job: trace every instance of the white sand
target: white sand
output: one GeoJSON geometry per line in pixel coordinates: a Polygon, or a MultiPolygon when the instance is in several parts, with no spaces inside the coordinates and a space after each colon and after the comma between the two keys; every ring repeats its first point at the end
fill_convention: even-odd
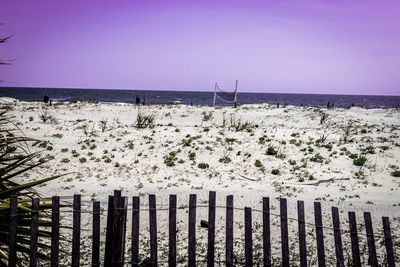
{"type": "MultiPolygon", "coordinates": [[[[400,209],[400,178],[390,175],[394,170],[392,165],[400,167],[400,111],[392,109],[363,109],[359,108],[330,110],[289,106],[282,108],[266,105],[246,105],[235,109],[227,107],[223,108],[178,106],[146,106],[141,108],[143,113],[156,115],[154,128],[136,129],[137,108],[128,104],[101,104],[81,103],[56,105],[49,107],[39,103],[20,102],[13,105],[12,113],[27,136],[50,142],[40,149],[37,144],[32,150],[43,150],[43,155],[55,156],[52,161],[23,181],[68,172],[75,172],[38,188],[45,195],[71,195],[75,193],[83,194],[86,200],[95,199],[105,202],[114,189],[121,189],[124,195],[130,196],[156,193],[158,202],[167,205],[169,194],[178,194],[179,205],[187,205],[189,192],[199,194],[199,204],[206,201],[210,190],[217,191],[218,205],[224,205],[226,194],[235,195],[235,205],[239,207],[249,206],[261,209],[261,196],[269,196],[275,209],[280,206],[275,198],[288,197],[289,213],[295,218],[296,200],[305,200],[307,212],[312,210],[312,201],[321,200],[325,212],[330,212],[330,206],[335,205],[344,210],[371,211],[378,224],[382,215],[399,221],[400,209]],[[367,146],[372,146],[375,153],[365,155],[367,160],[363,167],[356,167],[346,151],[359,155],[367,146]],[[249,131],[236,131],[231,126],[232,117],[255,126],[249,131]],[[175,166],[167,166],[163,159],[172,151],[178,151],[175,166]],[[58,123],[43,123],[38,116],[45,111],[56,118],[58,123]],[[328,136],[324,144],[332,144],[331,152],[314,142],[323,135],[328,136]],[[351,123],[350,143],[343,143],[344,128],[351,123]],[[265,155],[269,146],[273,146],[283,157],[265,155]],[[310,161],[317,152],[323,157],[322,163],[310,161]],[[332,178],[341,180],[313,185],[308,184],[332,178]],[[181,142],[188,137],[199,137],[186,146],[181,142]],[[328,114],[328,119],[321,126],[320,121],[322,111],[328,114]],[[101,120],[107,121],[107,130],[102,133],[100,125],[101,120]],[[205,122],[203,112],[212,113],[213,117],[205,122]],[[209,169],[199,169],[199,163],[209,163],[209,169]],[[194,161],[189,159],[189,152],[196,152],[194,161]],[[225,156],[232,161],[225,163],[218,162],[225,156]],[[272,175],[272,169],[279,169],[281,175],[272,175]],[[256,159],[260,161],[264,169],[255,166],[256,159]],[[361,170],[363,178],[354,174],[361,170]],[[73,157],[72,151],[76,151],[80,156],[73,157]],[[295,165],[290,165],[289,160],[296,161],[295,165]],[[81,163],[80,158],[85,158],[86,162],[81,163]],[[265,144],[259,141],[264,136],[265,144]]],[[[198,216],[206,219],[206,211],[198,216]]],[[[147,204],[147,197],[142,201],[147,204]]]]}

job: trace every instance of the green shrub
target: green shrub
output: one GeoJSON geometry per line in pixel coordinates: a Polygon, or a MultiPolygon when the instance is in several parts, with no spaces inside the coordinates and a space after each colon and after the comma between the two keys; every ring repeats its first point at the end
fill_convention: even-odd
{"type": "Polygon", "coordinates": [[[356,166],[363,166],[367,160],[367,158],[365,156],[359,155],[357,158],[353,159],[353,164],[356,166]]]}
{"type": "Polygon", "coordinates": [[[271,172],[271,174],[276,175],[280,175],[280,170],[278,169],[272,169],[271,172]]]}
{"type": "Polygon", "coordinates": [[[219,162],[227,164],[227,163],[231,162],[231,159],[227,156],[225,156],[221,158],[220,157],[219,162]]]}
{"type": "Polygon", "coordinates": [[[198,166],[198,168],[203,169],[208,169],[209,168],[209,164],[207,163],[199,163],[198,166]]]}
{"type": "Polygon", "coordinates": [[[256,159],[254,165],[258,168],[264,167],[263,166],[263,165],[260,160],[257,159],[257,161],[256,159]]]}
{"type": "Polygon", "coordinates": [[[395,169],[392,173],[391,171],[391,176],[396,177],[400,177],[400,171],[398,168],[396,171],[395,169]]]}
{"type": "Polygon", "coordinates": [[[272,146],[269,146],[266,152],[267,156],[268,155],[274,156],[277,155],[278,151],[272,146]]]}

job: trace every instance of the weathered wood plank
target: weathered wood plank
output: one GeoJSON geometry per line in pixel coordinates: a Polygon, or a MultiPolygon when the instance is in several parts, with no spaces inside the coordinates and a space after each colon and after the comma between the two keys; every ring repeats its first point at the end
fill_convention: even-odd
{"type": "Polygon", "coordinates": [[[94,201],[93,204],[93,208],[92,229],[92,266],[95,267],[100,266],[100,202],[98,201],[94,201]]]}
{"type": "Polygon", "coordinates": [[[149,264],[153,267],[157,267],[158,262],[157,255],[157,225],[156,204],[156,197],[154,194],[150,194],[149,197],[149,214],[150,234],[150,254],[151,264],[149,264]]]}
{"type": "Polygon", "coordinates": [[[371,214],[368,212],[364,212],[364,219],[366,231],[368,248],[369,254],[369,259],[371,267],[376,267],[378,266],[376,250],[374,236],[372,224],[371,214]]]}
{"type": "Polygon", "coordinates": [[[108,199],[107,218],[106,239],[105,246],[104,263],[104,267],[108,267],[112,266],[113,248],[113,224],[114,218],[113,220],[114,214],[114,196],[110,195],[108,199]]]}
{"type": "Polygon", "coordinates": [[[383,223],[384,235],[385,239],[385,243],[387,259],[387,263],[389,267],[395,267],[395,260],[394,255],[392,238],[391,233],[391,229],[390,224],[389,217],[383,217],[382,219],[383,223]]]}
{"type": "Polygon", "coordinates": [[[72,247],[72,257],[71,261],[73,267],[77,267],[80,266],[80,246],[81,224],[81,195],[77,194],[74,195],[73,206],[73,226],[72,247]]]}
{"type": "Polygon", "coordinates": [[[324,267],[326,263],[325,262],[325,251],[324,246],[323,227],[322,218],[321,203],[319,202],[314,202],[314,214],[315,218],[316,236],[317,247],[318,265],[320,267],[324,267]]]}
{"type": "Polygon", "coordinates": [[[245,238],[245,267],[252,267],[253,265],[253,255],[252,234],[252,209],[248,207],[245,207],[244,214],[245,218],[244,218],[245,238]]]}
{"type": "Polygon", "coordinates": [[[269,197],[263,197],[263,262],[264,266],[271,266],[271,241],[270,222],[270,208],[269,197]]]}
{"type": "Polygon", "coordinates": [[[287,208],[287,201],[285,198],[281,198],[280,201],[280,212],[281,232],[281,239],[282,259],[282,266],[284,267],[288,267],[289,265],[289,248],[288,233],[288,229],[287,208]]]}
{"type": "Polygon", "coordinates": [[[32,197],[31,218],[31,233],[30,254],[30,267],[36,267],[37,265],[37,258],[38,238],[38,225],[39,205],[40,199],[36,197],[34,197],[33,199],[32,197]]]}
{"type": "Polygon", "coordinates": [[[298,225],[299,245],[300,265],[302,267],[306,267],[307,265],[307,248],[306,235],[305,218],[304,205],[304,201],[297,201],[298,221],[298,225]]]}
{"type": "Polygon", "coordinates": [[[196,209],[197,195],[195,194],[190,194],[189,199],[189,211],[188,232],[188,267],[192,267],[196,266],[196,209]]]}
{"type": "Polygon", "coordinates": [[[9,266],[14,267],[16,266],[17,256],[17,243],[18,221],[18,200],[17,196],[13,195],[10,198],[10,219],[9,240],[9,266]]]}
{"type": "Polygon", "coordinates": [[[210,191],[209,194],[209,199],[208,220],[208,239],[207,260],[207,266],[210,267],[214,267],[215,249],[215,226],[216,206],[216,192],[214,191],[210,191]]]}
{"type": "Polygon", "coordinates": [[[335,246],[335,250],[337,262],[337,266],[340,267],[344,267],[344,259],[342,242],[340,224],[339,211],[337,207],[332,207],[332,218],[334,234],[335,246]]]}
{"type": "Polygon", "coordinates": [[[123,216],[121,191],[119,190],[114,190],[113,207],[113,225],[112,229],[113,233],[112,248],[112,266],[114,267],[118,267],[122,266],[122,237],[121,232],[123,216]]]}
{"type": "Polygon", "coordinates": [[[349,225],[351,242],[352,250],[352,260],[354,267],[361,267],[360,252],[359,246],[359,242],[357,230],[357,225],[355,212],[348,212],[349,220],[349,225]]]}
{"type": "Polygon", "coordinates": [[[232,267],[234,266],[233,259],[233,213],[234,209],[233,196],[229,194],[226,198],[226,256],[226,266],[228,267],[232,267]]]}
{"type": "Polygon", "coordinates": [[[135,267],[139,267],[139,239],[140,219],[140,197],[135,195],[132,199],[132,253],[131,257],[132,259],[132,266],[135,267]]]}
{"type": "Polygon", "coordinates": [[[172,267],[176,266],[176,239],[177,223],[176,219],[177,205],[177,199],[176,195],[170,195],[169,198],[169,244],[168,263],[168,267],[172,267]]]}
{"type": "Polygon", "coordinates": [[[59,228],[60,224],[60,197],[58,196],[53,196],[52,199],[52,211],[51,232],[51,236],[52,234],[51,243],[51,267],[58,267],[59,263],[59,240],[60,232],[59,228]]]}

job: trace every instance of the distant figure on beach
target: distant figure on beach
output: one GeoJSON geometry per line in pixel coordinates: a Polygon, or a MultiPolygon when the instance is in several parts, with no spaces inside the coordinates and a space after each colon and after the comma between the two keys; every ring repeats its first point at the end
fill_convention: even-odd
{"type": "Polygon", "coordinates": [[[281,107],[280,106],[279,102],[277,102],[277,108],[281,107]]]}
{"type": "Polygon", "coordinates": [[[49,96],[47,95],[46,94],[43,98],[43,102],[47,104],[49,101],[49,96]]]}
{"type": "Polygon", "coordinates": [[[327,105],[327,109],[331,109],[331,105],[329,101],[328,101],[327,105]]]}
{"type": "Polygon", "coordinates": [[[140,103],[140,97],[138,96],[136,96],[136,105],[139,105],[140,103]]]}
{"type": "Polygon", "coordinates": [[[144,97],[143,96],[143,100],[142,104],[145,105],[146,98],[144,97]]]}

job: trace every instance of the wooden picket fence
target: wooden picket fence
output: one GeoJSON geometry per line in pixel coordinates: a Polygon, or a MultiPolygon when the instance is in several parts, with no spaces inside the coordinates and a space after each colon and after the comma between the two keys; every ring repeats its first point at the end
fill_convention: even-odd
{"type": "MultiPolygon", "coordinates": [[[[101,235],[100,226],[101,211],[100,202],[93,202],[92,221],[92,235],[91,266],[125,266],[128,262],[130,266],[140,266],[139,247],[140,198],[136,196],[132,198],[132,206],[131,259],[125,260],[125,249],[126,225],[128,214],[128,197],[121,197],[121,191],[114,191],[114,195],[108,198],[104,259],[100,259],[100,239],[101,235]]],[[[353,266],[361,266],[360,251],[355,212],[348,212],[349,232],[344,232],[340,227],[339,211],[337,207],[332,207],[332,218],[336,260],[338,266],[345,266],[342,238],[342,234],[346,233],[350,234],[352,262],[353,266]]],[[[168,218],[169,222],[168,237],[168,266],[177,266],[177,195],[169,195],[168,218]]],[[[72,266],[80,266],[81,254],[81,195],[74,195],[73,202],[73,217],[71,262],[72,266]]],[[[54,196],[52,200],[51,233],[51,261],[49,265],[53,267],[59,266],[60,248],[60,197],[54,196]]],[[[196,235],[196,218],[197,194],[190,194],[188,209],[188,235],[187,266],[196,266],[196,235]]],[[[150,193],[148,201],[150,245],[150,261],[147,266],[158,266],[157,219],[156,196],[150,193]]],[[[233,231],[234,207],[233,196],[229,194],[226,198],[225,253],[225,266],[234,266],[233,251],[234,246],[233,231]]],[[[268,197],[263,197],[262,220],[263,266],[271,266],[271,236],[270,203],[268,197]]],[[[209,192],[208,213],[208,225],[207,266],[212,267],[215,263],[215,246],[216,192],[209,192]]],[[[287,204],[287,199],[280,198],[280,224],[281,266],[289,266],[290,262],[287,204]]],[[[308,265],[307,256],[306,225],[303,201],[297,201],[297,207],[299,266],[303,267],[308,265]]],[[[15,266],[17,259],[18,205],[16,196],[11,196],[9,260],[9,266],[15,266]]],[[[318,266],[326,266],[325,253],[323,221],[320,202],[314,202],[314,212],[318,266]]],[[[253,266],[253,253],[252,208],[246,207],[244,211],[244,266],[253,266]]],[[[32,201],[32,215],[30,257],[30,266],[37,266],[39,200],[35,197],[32,201]]],[[[368,248],[370,266],[378,266],[378,262],[372,222],[370,212],[364,212],[364,219],[368,248]]],[[[389,218],[384,216],[382,220],[386,253],[386,264],[390,267],[395,266],[395,260],[389,218]]]]}

